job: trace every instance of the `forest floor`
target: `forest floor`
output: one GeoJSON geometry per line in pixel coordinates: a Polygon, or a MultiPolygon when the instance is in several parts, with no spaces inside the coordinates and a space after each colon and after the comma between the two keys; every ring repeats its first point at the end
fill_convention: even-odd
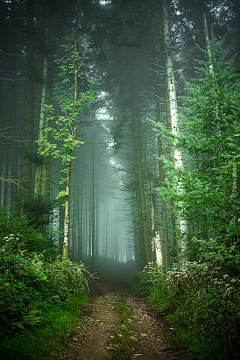
{"type": "Polygon", "coordinates": [[[90,305],[88,309],[83,310],[83,316],[78,323],[74,325],[73,333],[65,339],[63,348],[60,353],[60,359],[75,360],[134,359],[138,359],[185,360],[189,358],[185,349],[176,343],[174,331],[166,319],[164,315],[158,312],[140,295],[133,292],[128,283],[107,282],[106,280],[97,280],[90,284],[90,305]],[[124,325],[120,313],[114,310],[114,303],[123,304],[132,310],[131,314],[127,317],[127,326],[124,325]],[[122,336],[128,344],[124,352],[121,352],[121,344],[116,344],[116,339],[121,339],[122,336]],[[127,341],[125,335],[128,337],[127,341]]]}

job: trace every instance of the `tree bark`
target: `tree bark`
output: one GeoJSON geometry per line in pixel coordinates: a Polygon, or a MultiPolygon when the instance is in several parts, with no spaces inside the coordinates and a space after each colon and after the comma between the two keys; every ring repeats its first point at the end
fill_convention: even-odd
{"type": "MultiPolygon", "coordinates": [[[[140,124],[139,125],[140,119],[136,111],[136,105],[133,100],[132,109],[132,137],[133,141],[134,163],[134,168],[135,184],[137,197],[139,218],[139,225],[140,223],[142,228],[143,234],[143,242],[142,247],[144,250],[143,262],[144,261],[143,265],[147,264],[150,259],[150,250],[151,252],[148,230],[147,215],[145,199],[145,195],[143,177],[142,162],[140,141],[141,135],[139,130],[140,124]]],[[[134,100],[134,91],[132,91],[132,96],[134,100]]],[[[141,233],[141,227],[140,230],[141,233]]]]}
{"type": "Polygon", "coordinates": [[[16,201],[18,197],[17,175],[18,169],[17,152],[16,141],[17,136],[16,125],[17,127],[16,120],[16,84],[13,83],[15,82],[10,82],[10,110],[11,114],[10,114],[12,121],[12,127],[13,131],[12,136],[13,140],[12,141],[12,150],[11,148],[12,154],[12,178],[13,182],[11,184],[11,211],[14,211],[14,206],[16,201]]]}
{"type": "Polygon", "coordinates": [[[157,230],[154,238],[154,241],[156,257],[156,261],[157,265],[162,266],[163,266],[163,260],[162,249],[160,236],[160,232],[158,231],[157,230]]]}
{"type": "MultiPolygon", "coordinates": [[[[65,205],[64,228],[63,251],[63,258],[68,258],[68,251],[69,229],[69,220],[70,198],[71,175],[72,159],[74,151],[74,145],[77,137],[78,113],[76,108],[73,121],[72,142],[70,152],[70,159],[67,163],[67,173],[65,193],[65,205]]],[[[76,18],[75,30],[74,49],[74,96],[73,101],[75,105],[77,103],[78,95],[78,78],[77,57],[78,59],[77,51],[78,29],[78,27],[79,5],[78,10],[76,18]]]]}
{"type": "Polygon", "coordinates": [[[154,195],[154,179],[152,176],[150,179],[150,214],[151,232],[152,249],[151,254],[151,261],[154,262],[156,261],[154,242],[155,232],[155,214],[154,195]]]}
{"type": "Polygon", "coordinates": [[[208,30],[206,14],[204,12],[203,14],[204,30],[205,37],[207,50],[208,51],[209,59],[209,71],[211,75],[214,75],[214,71],[212,61],[212,57],[210,43],[208,30]]]}
{"type": "MultiPolygon", "coordinates": [[[[48,105],[49,95],[48,73],[49,63],[49,56],[48,52],[49,40],[49,30],[50,26],[49,11],[49,4],[47,0],[46,1],[46,10],[45,25],[44,34],[45,38],[44,43],[44,49],[43,72],[43,81],[41,99],[40,115],[38,140],[48,137],[45,130],[47,126],[46,110],[45,106],[48,105]]],[[[39,196],[46,197],[47,175],[47,165],[45,162],[41,162],[36,165],[35,177],[34,190],[34,195],[35,197],[39,196]]],[[[38,149],[39,155],[41,151],[41,147],[39,144],[38,149]]]]}
{"type": "Polygon", "coordinates": [[[96,242],[95,235],[95,218],[96,214],[95,209],[95,175],[94,177],[95,169],[95,163],[94,148],[94,144],[92,144],[93,157],[92,162],[92,210],[91,208],[92,214],[92,252],[92,264],[94,267],[95,257],[95,240],[96,242]]]}
{"type": "MultiPolygon", "coordinates": [[[[33,149],[33,127],[34,123],[33,119],[34,107],[34,91],[33,80],[31,71],[33,66],[34,57],[33,46],[33,30],[34,8],[34,0],[27,0],[26,7],[27,14],[26,15],[27,19],[26,32],[26,64],[25,95],[25,108],[24,131],[24,147],[27,153],[31,153],[33,149]]],[[[22,196],[22,200],[28,200],[31,196],[32,169],[32,161],[26,158],[22,158],[21,174],[22,196]]]]}
{"type": "MultiPolygon", "coordinates": [[[[168,238],[167,217],[167,205],[166,200],[165,202],[161,196],[162,213],[163,235],[164,253],[164,263],[166,270],[169,266],[169,248],[168,238]]],[[[163,149],[162,140],[159,134],[158,139],[158,147],[159,167],[159,183],[160,181],[159,187],[165,188],[165,177],[164,173],[163,162],[161,158],[163,154],[163,149]]],[[[160,115],[160,110],[159,101],[157,97],[157,92],[155,89],[156,109],[156,116],[157,122],[161,122],[160,115]]]]}
{"type": "MultiPolygon", "coordinates": [[[[168,7],[167,0],[162,0],[162,22],[163,26],[164,48],[164,55],[166,72],[167,92],[167,100],[169,108],[169,113],[171,121],[171,129],[172,133],[176,136],[180,134],[178,119],[178,110],[177,101],[175,80],[171,46],[170,30],[168,14],[168,7]]],[[[176,244],[179,250],[180,254],[186,249],[186,244],[182,239],[181,234],[187,234],[187,224],[185,220],[181,218],[180,214],[176,214],[175,222],[176,236],[176,244]]],[[[176,169],[184,168],[182,151],[175,148],[174,153],[174,164],[176,169]]],[[[183,190],[182,189],[182,183],[180,179],[173,184],[177,195],[181,195],[183,190]]],[[[182,258],[182,262],[186,261],[182,258]]]]}

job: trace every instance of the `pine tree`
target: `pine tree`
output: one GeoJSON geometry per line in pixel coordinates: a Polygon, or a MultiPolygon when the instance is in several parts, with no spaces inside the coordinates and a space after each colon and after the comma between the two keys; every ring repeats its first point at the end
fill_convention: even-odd
{"type": "Polygon", "coordinates": [[[188,169],[176,168],[167,160],[163,159],[167,168],[168,188],[159,190],[167,200],[172,199],[176,205],[174,211],[181,211],[181,216],[187,220],[191,226],[192,231],[189,237],[189,250],[198,249],[193,255],[199,254],[206,259],[219,260],[223,261],[227,259],[237,265],[240,227],[238,222],[239,214],[239,148],[240,126],[240,85],[236,78],[237,74],[234,74],[234,59],[227,60],[228,50],[223,50],[223,43],[213,38],[210,44],[211,58],[211,69],[209,65],[209,48],[202,51],[205,56],[205,60],[197,60],[196,73],[197,77],[192,83],[185,82],[187,95],[184,99],[184,107],[179,121],[184,134],[175,136],[164,128],[161,124],[157,124],[160,132],[170,139],[176,149],[182,148],[188,159],[188,169]],[[171,184],[173,179],[177,180],[181,178],[184,192],[178,193],[171,184]],[[211,238],[205,236],[207,231],[211,238]]]}

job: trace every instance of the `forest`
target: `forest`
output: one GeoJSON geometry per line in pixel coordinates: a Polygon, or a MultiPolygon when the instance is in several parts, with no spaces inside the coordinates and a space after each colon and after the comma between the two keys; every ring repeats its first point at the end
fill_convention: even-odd
{"type": "MultiPolygon", "coordinates": [[[[240,151],[240,4],[237,0],[59,0],[0,0],[0,278],[0,360],[64,359],[52,349],[63,347],[63,338],[72,333],[72,325],[90,305],[91,284],[99,280],[109,284],[127,283],[136,294],[142,294],[155,310],[164,315],[176,334],[176,341],[186,347],[187,355],[181,359],[240,359],[240,151]]],[[[129,348],[135,349],[127,319],[131,318],[134,305],[128,309],[115,303],[114,307],[126,329],[116,338],[117,347],[107,345],[112,356],[102,355],[99,359],[131,359],[136,357],[129,348]]]]}

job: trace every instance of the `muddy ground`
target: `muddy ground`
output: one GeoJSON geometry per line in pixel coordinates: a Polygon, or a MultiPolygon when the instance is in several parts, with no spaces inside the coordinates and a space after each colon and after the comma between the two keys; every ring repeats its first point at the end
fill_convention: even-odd
{"type": "Polygon", "coordinates": [[[78,323],[74,325],[74,333],[69,337],[65,339],[65,344],[60,355],[60,359],[75,360],[132,359],[138,359],[145,360],[150,359],[173,360],[184,360],[189,359],[186,350],[182,347],[176,344],[174,331],[163,315],[157,312],[142,296],[135,294],[128,283],[115,282],[111,282],[104,280],[96,280],[90,284],[90,293],[91,295],[90,308],[83,311],[83,318],[78,323]],[[133,311],[128,320],[130,337],[133,341],[131,346],[131,350],[127,355],[113,349],[111,341],[113,340],[114,335],[120,333],[121,319],[120,314],[114,310],[113,303],[122,303],[131,307],[133,311]]]}

